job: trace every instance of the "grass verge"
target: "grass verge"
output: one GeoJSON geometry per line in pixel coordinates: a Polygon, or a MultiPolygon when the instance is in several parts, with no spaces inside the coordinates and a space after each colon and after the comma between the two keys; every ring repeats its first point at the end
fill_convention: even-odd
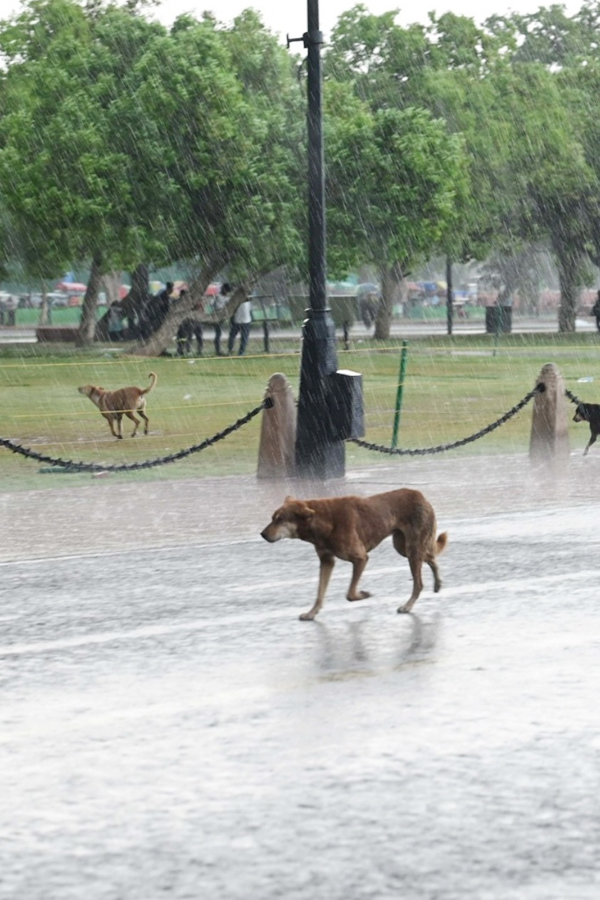
{"type": "MultiPolygon", "coordinates": [[[[152,360],[128,355],[125,349],[96,348],[80,352],[71,346],[17,345],[0,347],[0,436],[11,438],[50,456],[112,464],[152,459],[198,443],[223,429],[260,403],[270,374],[285,373],[297,395],[300,357],[298,340],[277,339],[276,352],[228,358],[160,358],[152,360]],[[158,385],[148,400],[151,433],[146,437],[114,441],[107,424],[89,400],[76,392],[78,385],[90,382],[113,388],[128,384],[145,385],[151,369],[158,374],[158,385]]],[[[588,333],[572,335],[544,334],[503,336],[497,348],[489,335],[438,336],[410,339],[399,436],[400,447],[420,448],[452,442],[480,430],[516,404],[532,387],[544,362],[555,362],[562,371],[567,386],[582,399],[598,403],[599,397],[594,383],[579,383],[578,379],[599,376],[598,335],[588,333]]],[[[399,370],[400,340],[380,344],[366,340],[338,353],[339,366],[362,372],[368,442],[390,445],[399,370]]],[[[149,480],[252,473],[256,465],[260,425],[260,416],[229,438],[183,461],[152,470],[111,476],[118,480],[149,480]]],[[[46,488],[60,484],[90,484],[90,474],[50,474],[47,467],[0,449],[0,490],[46,488]]],[[[449,452],[465,454],[527,453],[531,419],[530,406],[508,423],[466,448],[449,452]]],[[[392,460],[348,444],[347,465],[355,467],[392,460]]],[[[573,425],[572,446],[585,445],[587,429],[573,425]]]]}

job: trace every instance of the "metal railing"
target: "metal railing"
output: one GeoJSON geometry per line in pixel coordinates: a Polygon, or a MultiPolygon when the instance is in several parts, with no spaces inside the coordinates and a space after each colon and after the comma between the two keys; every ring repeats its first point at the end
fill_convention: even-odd
{"type": "Polygon", "coordinates": [[[399,449],[370,443],[360,439],[351,439],[351,442],[362,448],[390,455],[407,456],[413,456],[440,453],[462,446],[475,441],[488,434],[508,421],[529,403],[536,394],[545,391],[545,385],[540,383],[514,406],[502,416],[476,433],[462,439],[453,442],[425,448],[415,449],[399,449]]]}

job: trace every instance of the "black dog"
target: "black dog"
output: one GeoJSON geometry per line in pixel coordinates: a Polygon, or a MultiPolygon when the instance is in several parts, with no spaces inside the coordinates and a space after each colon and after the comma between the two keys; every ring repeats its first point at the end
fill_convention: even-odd
{"type": "Polygon", "coordinates": [[[586,421],[590,427],[591,437],[584,451],[584,455],[587,455],[589,449],[600,434],[600,404],[581,403],[577,405],[573,421],[578,422],[586,421]]]}

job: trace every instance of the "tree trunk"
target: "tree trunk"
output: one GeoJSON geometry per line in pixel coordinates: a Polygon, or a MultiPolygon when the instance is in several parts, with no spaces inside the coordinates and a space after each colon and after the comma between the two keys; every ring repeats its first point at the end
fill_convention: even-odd
{"type": "Polygon", "coordinates": [[[580,293],[580,286],[579,279],[581,264],[581,258],[566,248],[560,248],[557,252],[557,261],[560,289],[560,304],[558,316],[558,329],[560,333],[573,333],[576,329],[575,325],[577,306],[580,293]]]}
{"type": "Polygon", "coordinates": [[[120,301],[121,272],[112,271],[102,276],[102,284],[106,297],[106,305],[108,309],[115,302],[120,301]]]}
{"type": "Polygon", "coordinates": [[[96,317],[98,302],[98,297],[102,281],[102,256],[99,252],[93,256],[87,288],[84,297],[76,344],[80,347],[92,346],[95,337],[96,317]]]}
{"type": "Polygon", "coordinates": [[[166,351],[176,334],[178,327],[185,318],[193,315],[205,322],[215,322],[231,315],[242,301],[238,296],[243,289],[241,285],[237,288],[226,308],[218,317],[206,315],[198,309],[207,288],[221,267],[216,265],[194,279],[185,297],[180,300],[174,300],[164,321],[160,327],[145,340],[137,344],[131,352],[140,356],[154,357],[159,356],[166,351]]]}
{"type": "Polygon", "coordinates": [[[376,319],[375,328],[374,339],[379,340],[386,340],[390,338],[391,326],[394,304],[397,298],[402,277],[402,271],[398,262],[391,266],[382,266],[381,271],[381,281],[382,301],[379,306],[376,319]]]}
{"type": "Polygon", "coordinates": [[[47,293],[47,287],[45,281],[42,284],[42,298],[38,323],[41,326],[43,326],[51,324],[51,307],[50,309],[47,293]]]}
{"type": "Polygon", "coordinates": [[[139,317],[142,310],[146,305],[149,299],[149,275],[148,266],[144,264],[139,264],[131,275],[131,287],[129,292],[122,302],[123,314],[129,318],[139,317]]]}

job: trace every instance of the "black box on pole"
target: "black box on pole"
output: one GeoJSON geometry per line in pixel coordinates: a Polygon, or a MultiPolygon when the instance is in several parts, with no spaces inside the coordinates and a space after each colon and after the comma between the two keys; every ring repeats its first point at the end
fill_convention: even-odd
{"type": "Polygon", "coordinates": [[[341,441],[363,437],[365,433],[364,421],[362,381],[362,374],[349,370],[338,370],[329,376],[328,408],[329,408],[332,439],[341,441]]]}

